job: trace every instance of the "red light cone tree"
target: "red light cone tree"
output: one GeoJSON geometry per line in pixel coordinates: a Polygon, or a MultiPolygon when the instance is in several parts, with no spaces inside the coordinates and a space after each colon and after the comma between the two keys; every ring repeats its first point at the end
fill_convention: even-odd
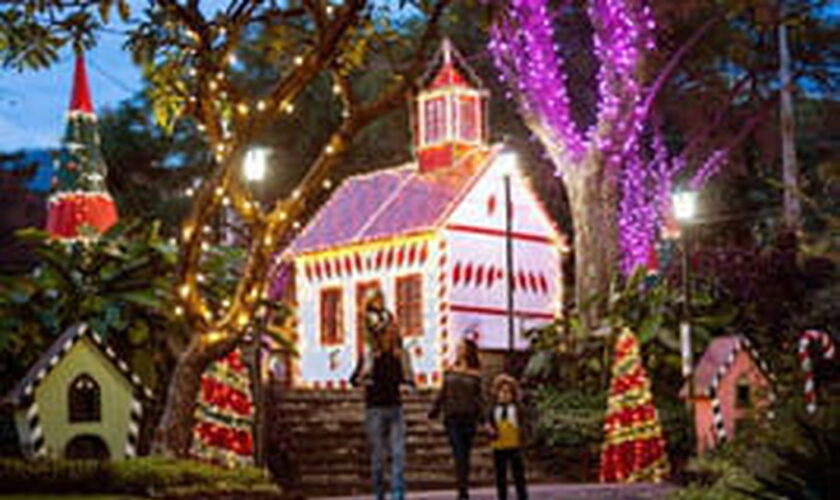
{"type": "Polygon", "coordinates": [[[602,452],[600,471],[600,482],[658,482],[668,475],[670,468],[665,448],[665,442],[650,388],[650,382],[640,356],[638,341],[631,331],[625,328],[616,341],[604,428],[605,440],[602,452]]]}
{"type": "Polygon", "coordinates": [[[211,364],[201,378],[201,390],[195,414],[196,424],[194,428],[191,451],[197,458],[228,466],[251,463],[253,451],[252,427],[253,423],[253,402],[250,389],[248,372],[239,350],[234,350],[223,358],[211,364]]]}
{"type": "Polygon", "coordinates": [[[97,121],[94,111],[83,56],[79,53],[76,59],[74,80],[66,131],[56,173],[55,173],[48,207],[47,230],[55,238],[76,238],[83,235],[82,227],[87,227],[99,233],[107,231],[118,219],[115,203],[108,192],[105,183],[107,168],[101,152],[97,121]]]}

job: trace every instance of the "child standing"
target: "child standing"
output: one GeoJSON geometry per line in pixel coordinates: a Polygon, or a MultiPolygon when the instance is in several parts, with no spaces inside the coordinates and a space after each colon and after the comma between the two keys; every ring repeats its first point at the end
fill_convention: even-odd
{"type": "Polygon", "coordinates": [[[507,500],[507,467],[510,462],[518,500],[527,500],[527,490],[522,452],[524,436],[522,430],[525,423],[525,414],[519,402],[519,385],[514,378],[506,374],[500,374],[494,380],[492,386],[492,397],[493,403],[489,412],[488,423],[493,440],[491,444],[493,450],[498,500],[507,500]]]}

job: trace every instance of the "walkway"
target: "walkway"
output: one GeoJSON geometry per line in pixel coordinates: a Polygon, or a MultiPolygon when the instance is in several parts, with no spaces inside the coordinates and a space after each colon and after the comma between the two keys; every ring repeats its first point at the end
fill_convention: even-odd
{"type": "MultiPolygon", "coordinates": [[[[529,500],[658,500],[665,499],[674,486],[668,485],[640,484],[628,485],[574,484],[543,484],[529,486],[529,500]]],[[[435,491],[433,492],[410,492],[407,497],[410,500],[452,500],[455,496],[453,491],[435,491]]],[[[484,487],[471,489],[471,500],[496,500],[495,488],[484,487]]],[[[330,500],[367,500],[372,497],[368,496],[338,497],[331,497],[330,500]]],[[[515,499],[516,495],[511,488],[508,498],[515,499]]],[[[326,497],[314,500],[325,500],[326,497]]]]}

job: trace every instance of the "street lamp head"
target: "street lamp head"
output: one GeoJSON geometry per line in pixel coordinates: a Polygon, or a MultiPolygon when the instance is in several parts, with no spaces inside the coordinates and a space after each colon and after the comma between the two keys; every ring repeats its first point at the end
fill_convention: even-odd
{"type": "Polygon", "coordinates": [[[246,180],[250,182],[255,182],[263,180],[265,177],[267,169],[267,158],[270,151],[266,148],[251,148],[246,153],[243,166],[243,173],[246,180]]]}
{"type": "Polygon", "coordinates": [[[698,195],[697,191],[687,190],[683,190],[672,193],[672,202],[675,218],[681,222],[689,222],[696,217],[698,195]]]}

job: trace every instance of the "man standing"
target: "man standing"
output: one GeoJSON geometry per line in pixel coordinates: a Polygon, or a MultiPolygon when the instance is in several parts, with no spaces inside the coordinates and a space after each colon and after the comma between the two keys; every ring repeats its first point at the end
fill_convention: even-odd
{"type": "Polygon", "coordinates": [[[371,451],[371,464],[374,496],[378,500],[384,500],[385,496],[384,470],[386,453],[386,446],[390,445],[392,467],[391,478],[392,500],[404,500],[405,494],[403,471],[405,448],[405,428],[400,391],[400,385],[404,379],[402,361],[396,345],[398,335],[396,325],[392,323],[382,334],[372,337],[372,360],[369,365],[369,373],[363,376],[366,362],[361,358],[349,381],[355,386],[364,385],[365,391],[365,426],[371,451]]]}

